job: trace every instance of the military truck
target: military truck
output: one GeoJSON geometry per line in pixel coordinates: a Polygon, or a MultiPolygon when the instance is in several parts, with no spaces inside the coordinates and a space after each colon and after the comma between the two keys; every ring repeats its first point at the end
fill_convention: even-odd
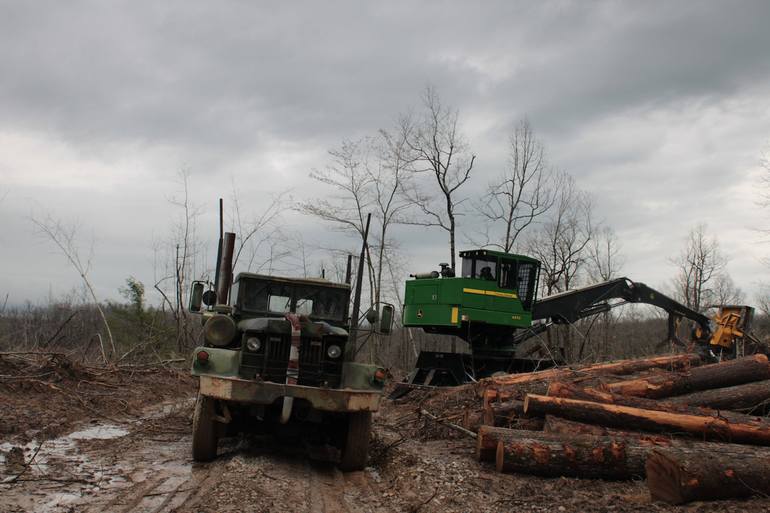
{"type": "MultiPolygon", "coordinates": [[[[191,290],[190,311],[202,314],[204,344],[193,351],[192,374],[200,379],[194,415],[192,450],[194,461],[205,462],[216,458],[218,439],[228,433],[255,430],[297,434],[320,447],[333,448],[341,470],[360,470],[366,465],[372,413],[378,409],[386,376],[385,370],[374,365],[354,362],[357,351],[355,333],[358,328],[358,304],[353,305],[354,316],[348,314],[351,294],[349,257],[346,283],[334,283],[324,279],[293,278],[241,273],[232,280],[232,258],[235,234],[225,232],[220,238],[216,283],[195,282],[191,290]]],[[[393,305],[384,305],[380,312],[369,311],[365,317],[383,333],[389,332],[393,316],[393,305]]],[[[357,276],[360,288],[360,271],[357,276]]]]}

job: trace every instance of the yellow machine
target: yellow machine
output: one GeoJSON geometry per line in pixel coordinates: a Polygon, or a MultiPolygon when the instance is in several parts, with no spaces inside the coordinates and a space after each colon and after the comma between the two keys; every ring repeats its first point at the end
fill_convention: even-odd
{"type": "Polygon", "coordinates": [[[714,354],[724,354],[734,356],[741,356],[745,354],[747,342],[756,345],[756,349],[765,345],[750,333],[754,315],[754,308],[743,305],[720,305],[712,308],[716,309],[710,317],[713,324],[713,329],[709,344],[714,354]]]}

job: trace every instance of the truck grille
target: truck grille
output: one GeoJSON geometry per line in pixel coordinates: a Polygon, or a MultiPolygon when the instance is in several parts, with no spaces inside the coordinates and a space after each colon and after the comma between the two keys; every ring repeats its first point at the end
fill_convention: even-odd
{"type": "MultiPolygon", "coordinates": [[[[242,349],[239,373],[242,378],[251,379],[258,377],[264,380],[279,383],[285,383],[291,342],[290,335],[272,336],[259,336],[264,346],[257,352],[249,352],[244,345],[242,349]]],[[[328,337],[319,340],[302,337],[301,342],[299,360],[299,371],[298,384],[306,386],[324,386],[332,388],[339,388],[341,381],[342,358],[332,361],[325,357],[328,345],[335,343],[344,349],[344,340],[328,337]]]]}

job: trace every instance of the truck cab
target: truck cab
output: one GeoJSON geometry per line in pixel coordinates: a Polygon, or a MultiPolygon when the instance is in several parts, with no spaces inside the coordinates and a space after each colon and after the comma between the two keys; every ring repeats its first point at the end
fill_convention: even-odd
{"type": "MultiPolygon", "coordinates": [[[[192,454],[196,461],[210,461],[216,457],[218,440],[226,432],[235,430],[288,430],[290,425],[314,426],[309,431],[314,437],[339,450],[339,465],[344,470],[362,469],[366,463],[372,412],[379,408],[386,372],[377,366],[355,361],[356,347],[349,334],[350,320],[348,314],[351,286],[346,283],[334,283],[323,279],[280,277],[240,272],[232,283],[232,289],[219,285],[216,291],[204,292],[205,284],[197,281],[191,293],[190,310],[201,315],[203,326],[203,344],[193,352],[192,375],[199,377],[199,392],[195,407],[192,454]]],[[[225,271],[220,278],[226,285],[230,281],[225,271]]]]}

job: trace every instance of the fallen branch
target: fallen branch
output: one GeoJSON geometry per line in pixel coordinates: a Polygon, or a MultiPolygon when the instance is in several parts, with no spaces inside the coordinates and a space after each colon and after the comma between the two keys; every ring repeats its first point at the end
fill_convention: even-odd
{"type": "Polygon", "coordinates": [[[439,423],[475,439],[477,436],[477,434],[456,424],[450,422],[438,417],[423,409],[419,409],[419,413],[425,416],[431,420],[435,422],[439,423]]]}
{"type": "Polygon", "coordinates": [[[64,322],[60,324],[58,328],[52,336],[44,343],[41,345],[44,347],[48,346],[51,342],[55,340],[64,328],[77,314],[79,310],[75,310],[64,322]]]}

